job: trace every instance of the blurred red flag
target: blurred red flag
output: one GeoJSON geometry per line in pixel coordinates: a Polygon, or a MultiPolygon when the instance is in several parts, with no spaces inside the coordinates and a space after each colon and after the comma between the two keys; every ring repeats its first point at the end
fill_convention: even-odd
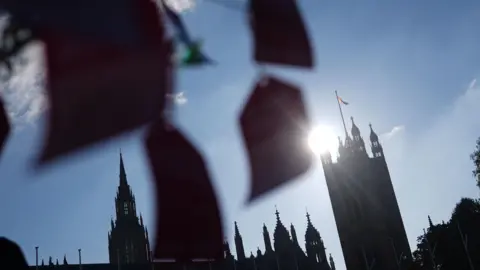
{"type": "Polygon", "coordinates": [[[155,4],[149,0],[136,0],[142,6],[143,15],[142,19],[143,29],[150,33],[148,44],[132,47],[119,47],[96,42],[89,42],[85,39],[49,34],[42,34],[46,44],[47,68],[47,88],[50,104],[50,108],[47,139],[40,161],[44,162],[59,156],[140,126],[153,121],[162,114],[165,103],[166,94],[170,93],[172,65],[171,61],[172,45],[164,39],[164,27],[159,23],[159,16],[155,4]]]}
{"type": "Polygon", "coordinates": [[[5,142],[10,130],[10,124],[8,118],[7,113],[4,107],[2,100],[0,100],[0,156],[5,142]]]}
{"type": "MultiPolygon", "coordinates": [[[[66,35],[70,35],[107,43],[113,43],[127,45],[136,45],[148,42],[150,33],[146,31],[142,22],[144,14],[143,8],[139,5],[137,0],[105,0],[99,1],[77,0],[0,0],[0,8],[5,10],[12,15],[14,19],[24,27],[30,28],[35,30],[42,29],[62,36],[66,35]]],[[[152,11],[157,9],[153,1],[150,1],[152,11]]]]}
{"type": "Polygon", "coordinates": [[[179,261],[189,261],[193,259],[223,259],[223,239],[222,220],[215,193],[211,183],[207,168],[201,155],[191,143],[178,130],[167,128],[163,121],[159,121],[150,127],[146,140],[146,147],[154,180],[157,196],[157,222],[154,258],[159,259],[175,259],[179,261]]]}
{"type": "Polygon", "coordinates": [[[240,124],[249,159],[251,178],[251,186],[250,201],[251,201],[302,174],[308,170],[312,162],[312,152],[308,149],[307,138],[310,125],[301,91],[295,86],[282,81],[274,77],[267,76],[260,79],[247,101],[245,106],[240,116],[240,124]]]}
{"type": "Polygon", "coordinates": [[[250,0],[250,25],[253,33],[254,45],[254,58],[258,63],[285,65],[308,68],[312,68],[314,64],[313,51],[302,17],[295,0],[250,0]]]}

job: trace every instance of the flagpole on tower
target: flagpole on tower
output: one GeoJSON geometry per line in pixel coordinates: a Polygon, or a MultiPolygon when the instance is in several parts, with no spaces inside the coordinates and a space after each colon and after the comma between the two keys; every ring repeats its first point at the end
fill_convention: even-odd
{"type": "Polygon", "coordinates": [[[336,99],[338,104],[339,109],[342,120],[342,122],[343,124],[346,137],[348,137],[348,134],[344,118],[343,113],[340,102],[340,98],[339,98],[337,90],[335,90],[336,99]]]}

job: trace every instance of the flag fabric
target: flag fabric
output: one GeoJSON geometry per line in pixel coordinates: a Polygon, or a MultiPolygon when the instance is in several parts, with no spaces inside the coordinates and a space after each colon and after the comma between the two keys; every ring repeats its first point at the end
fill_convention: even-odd
{"type": "Polygon", "coordinates": [[[111,44],[100,43],[69,35],[61,35],[44,31],[42,35],[45,42],[47,74],[47,86],[50,108],[48,129],[44,148],[39,163],[44,163],[62,155],[73,152],[79,149],[133,129],[156,120],[163,111],[165,104],[165,95],[171,91],[172,66],[171,62],[172,44],[164,40],[164,27],[157,22],[161,19],[155,4],[150,0],[136,0],[137,8],[143,12],[143,24],[145,32],[149,32],[149,43],[141,46],[131,47],[112,46],[111,44]]]}
{"type": "Polygon", "coordinates": [[[167,17],[173,26],[176,32],[176,38],[181,44],[185,46],[186,50],[185,54],[180,60],[180,64],[186,66],[194,66],[203,65],[212,62],[204,54],[201,49],[202,42],[198,41],[194,41],[188,31],[182,19],[179,14],[172,9],[166,2],[162,2],[163,4],[164,10],[167,17]]]}
{"type": "Polygon", "coordinates": [[[265,75],[259,79],[243,108],[240,117],[239,122],[248,156],[251,188],[249,201],[251,202],[272,191],[276,188],[287,183],[308,171],[312,163],[312,156],[311,151],[306,151],[304,141],[306,127],[311,125],[306,111],[304,99],[301,91],[298,87],[273,76],[265,75]]]}
{"type": "Polygon", "coordinates": [[[310,38],[300,11],[295,0],[249,0],[249,19],[253,42],[254,61],[260,64],[286,65],[301,68],[313,68],[314,64],[314,54],[310,38]],[[274,4],[275,12],[271,11],[274,4]]]}
{"type": "Polygon", "coordinates": [[[136,45],[148,43],[151,33],[144,31],[143,22],[142,10],[138,8],[137,1],[127,0],[88,1],[78,0],[62,1],[64,0],[47,0],[43,1],[29,0],[17,0],[13,1],[2,1],[2,10],[5,10],[25,26],[48,31],[60,35],[88,38],[97,42],[121,45],[136,45]]]}
{"type": "Polygon", "coordinates": [[[339,102],[344,104],[345,105],[349,105],[349,103],[345,101],[340,97],[337,96],[339,102]]]}
{"type": "Polygon", "coordinates": [[[151,126],[146,138],[145,145],[154,179],[157,195],[157,222],[154,253],[155,259],[175,259],[181,262],[188,262],[194,259],[213,259],[217,260],[223,258],[223,236],[222,219],[216,194],[211,182],[207,167],[202,155],[190,141],[180,130],[166,127],[165,122],[160,119],[151,126]],[[188,171],[183,167],[188,163],[188,171]]]}

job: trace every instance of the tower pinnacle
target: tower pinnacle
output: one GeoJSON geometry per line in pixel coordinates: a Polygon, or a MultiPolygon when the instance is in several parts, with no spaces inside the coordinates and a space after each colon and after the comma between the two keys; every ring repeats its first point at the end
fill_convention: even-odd
{"type": "Polygon", "coordinates": [[[128,185],[127,180],[126,173],[123,160],[122,154],[120,151],[120,175],[119,173],[120,186],[128,185]]]}
{"type": "Polygon", "coordinates": [[[150,248],[148,240],[148,233],[143,223],[143,217],[138,218],[136,208],[135,198],[130,186],[128,185],[122,153],[120,151],[119,174],[119,184],[115,200],[116,217],[115,221],[111,218],[111,229],[108,234],[109,246],[109,257],[110,263],[130,264],[141,263],[147,263],[150,259],[150,248]]]}
{"type": "Polygon", "coordinates": [[[379,141],[379,137],[378,136],[374,131],[371,123],[369,124],[370,128],[370,133],[371,149],[373,157],[375,158],[384,156],[383,151],[383,149],[379,141]]]}
{"type": "Polygon", "coordinates": [[[239,231],[237,222],[235,220],[234,224],[235,228],[235,234],[234,238],[237,256],[238,260],[242,261],[246,259],[245,253],[242,236],[241,235],[239,231]]]}

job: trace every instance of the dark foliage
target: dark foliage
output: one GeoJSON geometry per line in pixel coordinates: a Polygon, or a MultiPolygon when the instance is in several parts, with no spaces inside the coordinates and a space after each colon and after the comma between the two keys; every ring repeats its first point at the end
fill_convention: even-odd
{"type": "Polygon", "coordinates": [[[418,237],[417,249],[414,253],[415,269],[427,270],[436,269],[446,270],[471,269],[471,265],[476,269],[480,269],[480,257],[476,255],[480,254],[480,214],[480,203],[478,200],[463,198],[456,206],[449,221],[431,226],[426,230],[424,235],[418,237]]]}
{"type": "Polygon", "coordinates": [[[2,100],[0,98],[0,154],[1,154],[3,147],[4,144],[6,140],[10,130],[10,124],[8,120],[7,113],[4,107],[2,100]]]}
{"type": "Polygon", "coordinates": [[[472,160],[474,163],[474,167],[473,174],[476,179],[477,185],[480,189],[480,138],[478,138],[476,142],[475,150],[474,151],[470,156],[472,160]]]}

